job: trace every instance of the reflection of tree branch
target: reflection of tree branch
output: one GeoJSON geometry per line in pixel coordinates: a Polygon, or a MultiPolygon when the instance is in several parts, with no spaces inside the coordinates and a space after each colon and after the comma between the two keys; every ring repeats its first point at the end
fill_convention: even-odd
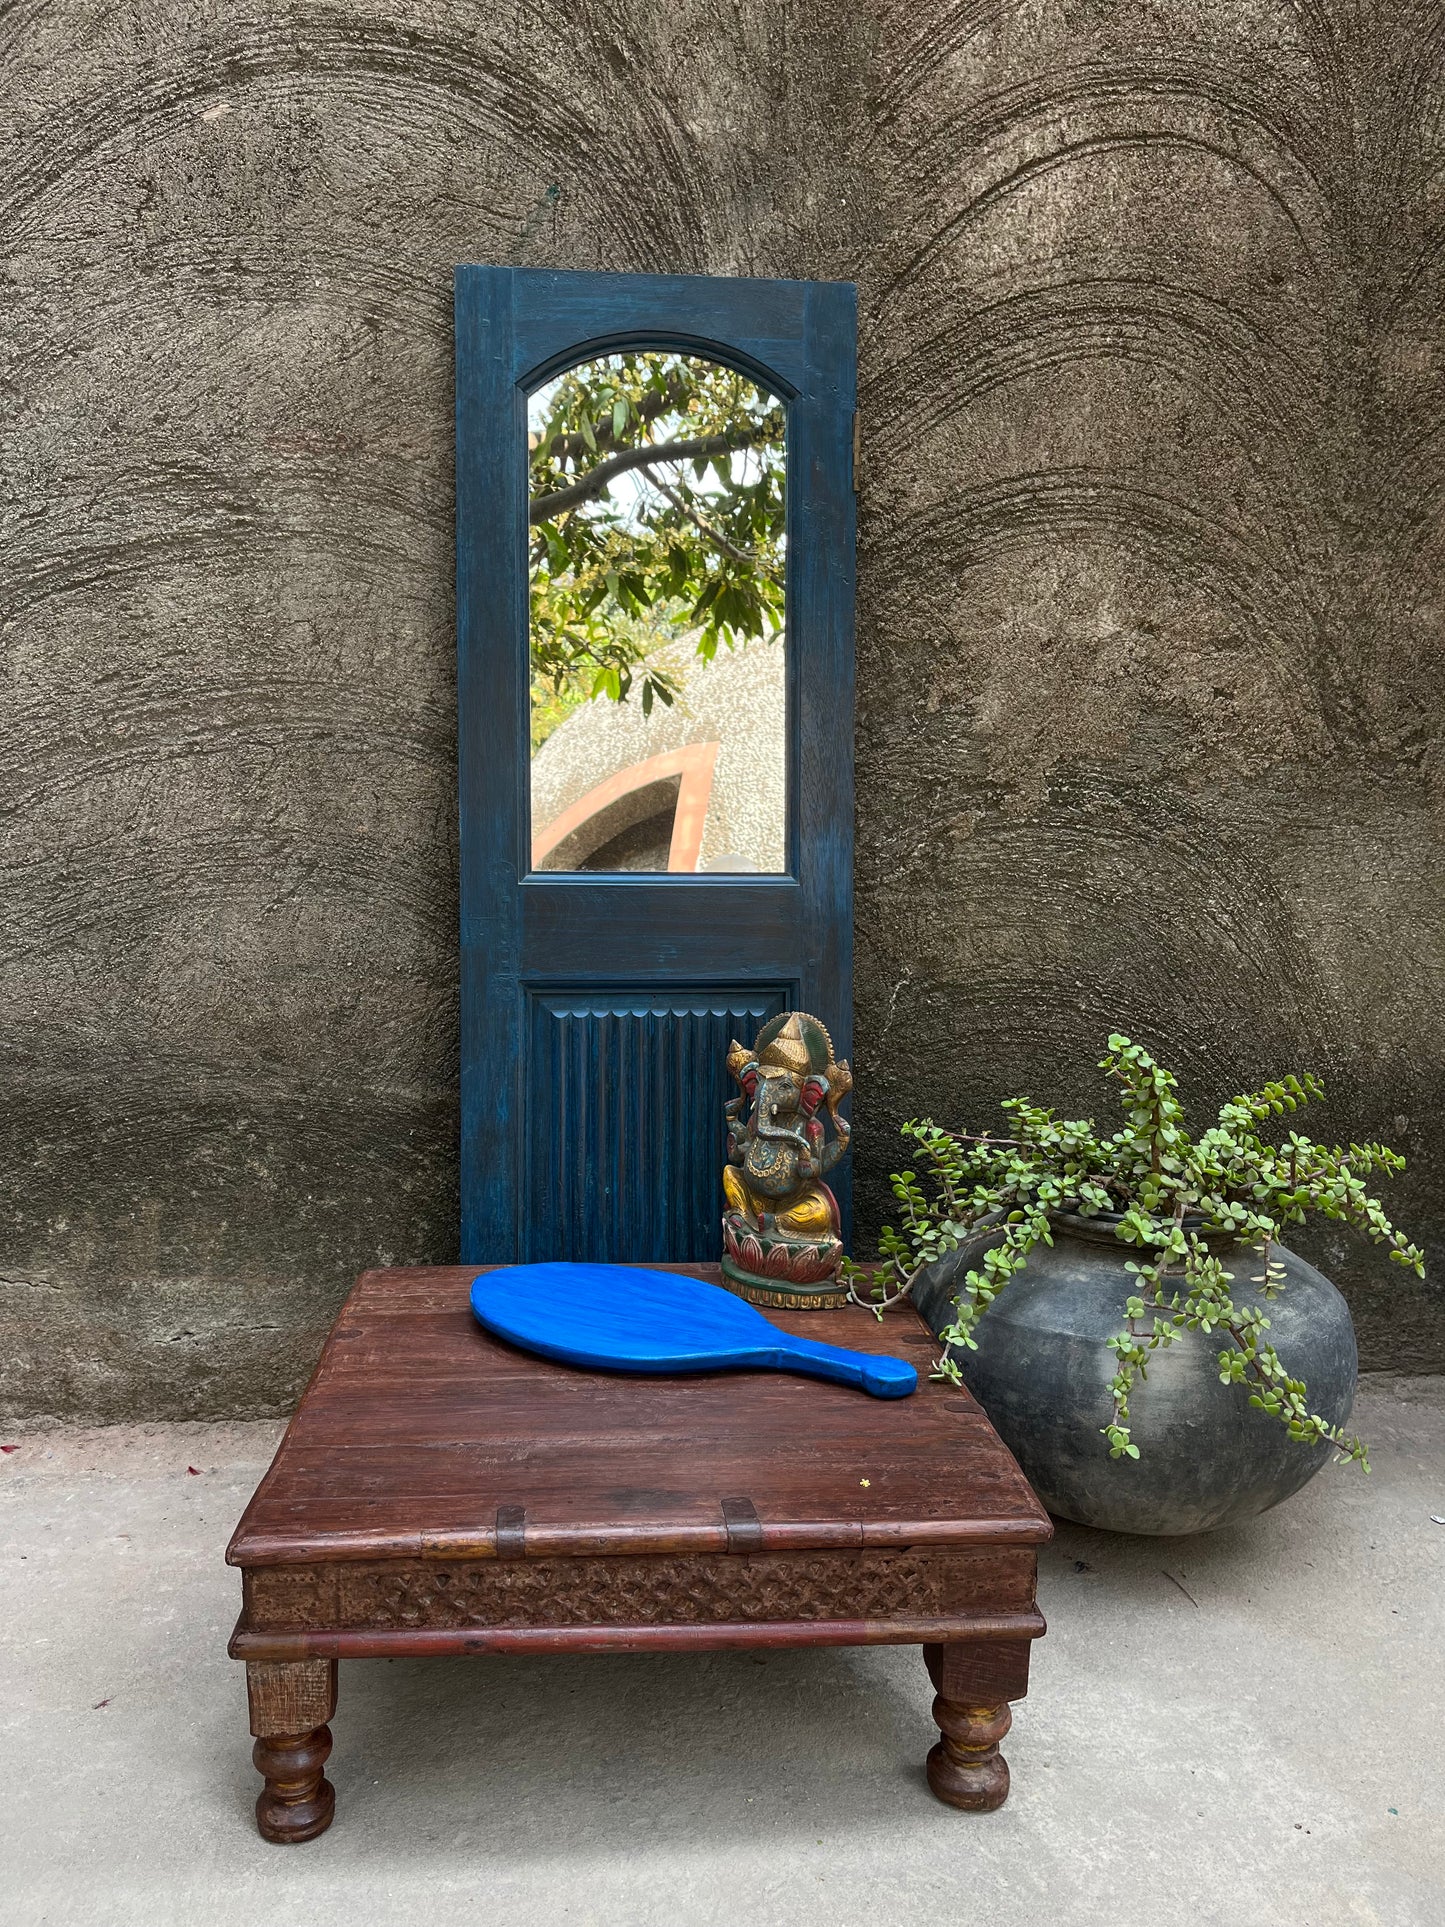
{"type": "Polygon", "coordinates": [[[601,494],[611,481],[625,472],[657,462],[709,457],[774,439],[773,430],[766,424],[752,428],[736,430],[708,437],[654,444],[624,450],[602,461],[588,474],[560,489],[532,498],[529,509],[529,522],[534,525],[552,519],[566,510],[601,494]]]}
{"type": "Polygon", "coordinates": [[[682,497],[658,477],[649,466],[644,465],[642,471],[654,487],[669,501],[713,544],[730,558],[745,566],[757,567],[760,559],[756,555],[735,547],[722,533],[709,523],[682,497]]]}
{"type": "MultiPolygon", "coordinates": [[[[592,444],[580,431],[557,433],[547,444],[536,451],[537,457],[565,462],[569,457],[575,464],[591,453],[599,453],[617,444],[619,437],[614,429],[610,406],[592,424],[592,444]]],[[[679,372],[668,377],[663,387],[629,402],[629,423],[649,424],[663,413],[680,413],[686,410],[691,391],[688,379],[679,372]]]]}

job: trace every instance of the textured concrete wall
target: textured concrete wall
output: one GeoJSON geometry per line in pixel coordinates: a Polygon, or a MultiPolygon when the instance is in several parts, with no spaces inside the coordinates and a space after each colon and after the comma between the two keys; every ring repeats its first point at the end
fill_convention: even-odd
{"type": "MultiPolygon", "coordinates": [[[[857,278],[862,290],[857,1113],[863,1202],[876,1213],[900,1116],[980,1117],[1008,1089],[1088,1104],[1100,1040],[1116,1024],[1157,1044],[1209,1100],[1269,1068],[1314,1066],[1332,1085],[1331,1129],[1393,1137],[1413,1156],[1398,1215],[1441,1249],[1442,707],[1438,678],[1445,410],[1445,9],[1421,0],[922,0],[884,13],[839,0],[517,0],[483,8],[448,0],[20,0],[0,11],[0,277],[3,1087],[0,1109],[0,1353],[13,1408],[98,1415],[264,1412],[294,1395],[351,1272],[366,1261],[447,1257],[456,1226],[450,267],[458,260],[857,278]]],[[[1427,1369],[1445,1362],[1443,1300],[1334,1240],[1323,1251],[1355,1302],[1367,1364],[1427,1369]]]]}

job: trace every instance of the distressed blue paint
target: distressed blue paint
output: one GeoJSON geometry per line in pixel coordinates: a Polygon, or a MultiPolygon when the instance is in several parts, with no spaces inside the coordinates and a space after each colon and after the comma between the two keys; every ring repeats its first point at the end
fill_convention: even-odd
{"type": "Polygon", "coordinates": [[[829,1346],[781,1331],[757,1310],[722,1288],[687,1277],[618,1264],[547,1262],[485,1273],[474,1280],[470,1294],[473,1313],[486,1330],[541,1356],[577,1366],[642,1374],[691,1373],[730,1369],[774,1370],[810,1376],[861,1389],[883,1399],[905,1397],[917,1389],[917,1373],[906,1361],[829,1346]]]}
{"type": "MultiPolygon", "coordinates": [[[[724,1067],[702,1065],[719,1017],[797,1003],[825,1020],[841,1055],[851,1050],[851,957],[854,506],[850,450],[855,391],[856,295],[850,284],[612,275],[464,266],[456,271],[457,555],[461,948],[462,1260],[503,1263],[529,1254],[697,1259],[717,1248],[720,1190],[702,1211],[703,1171],[715,1148],[724,1067]],[[738,365],[787,402],[789,800],[787,877],[529,875],[526,393],[579,360],[622,347],[672,347],[738,365]],[[569,1083],[562,1098],[556,1075],[565,1032],[569,1083]],[[698,1072],[691,1105],[681,1080],[698,1072]]],[[[847,1166],[835,1188],[848,1223],[847,1166]]]]}
{"type": "Polygon", "coordinates": [[[732,1093],[724,1057],[732,1037],[751,1039],[766,1020],[788,1006],[784,990],[692,995],[619,989],[598,992],[533,991],[530,997],[529,1062],[534,1099],[528,1117],[528,1258],[661,1261],[684,1249],[702,1255],[721,1245],[719,1175],[725,1152],[723,1104],[732,1093]]]}

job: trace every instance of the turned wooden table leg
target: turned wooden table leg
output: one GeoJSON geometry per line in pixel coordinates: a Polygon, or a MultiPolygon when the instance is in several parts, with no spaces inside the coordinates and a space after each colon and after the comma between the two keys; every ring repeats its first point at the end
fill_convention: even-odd
{"type": "Polygon", "coordinates": [[[1031,1641],[1023,1640],[978,1640],[955,1644],[924,1644],[924,1659],[936,1691],[932,1712],[942,1736],[927,1757],[927,1777],[932,1792],[943,1802],[967,1811],[992,1811],[1008,1799],[1010,1773],[998,1745],[1011,1726],[1009,1701],[1026,1696],[1031,1641]]]}
{"type": "Polygon", "coordinates": [[[332,1823],[335,1792],[323,1769],[333,1747],[328,1721],[335,1712],[338,1668],[334,1659],[291,1662],[246,1662],[254,1763],[266,1783],[256,1802],[257,1826],[264,1839],[277,1843],[298,1843],[317,1837],[332,1823]]]}

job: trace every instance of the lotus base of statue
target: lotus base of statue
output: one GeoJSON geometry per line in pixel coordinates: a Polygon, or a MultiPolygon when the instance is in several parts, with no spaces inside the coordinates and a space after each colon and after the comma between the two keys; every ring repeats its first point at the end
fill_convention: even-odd
{"type": "Polygon", "coordinates": [[[848,1302],[846,1289],[839,1285],[837,1274],[843,1251],[841,1240],[829,1236],[805,1243],[791,1237],[773,1237],[759,1230],[741,1212],[729,1211],[722,1221],[724,1249],[721,1264],[723,1279],[728,1288],[749,1302],[774,1309],[839,1309],[848,1302]]]}

